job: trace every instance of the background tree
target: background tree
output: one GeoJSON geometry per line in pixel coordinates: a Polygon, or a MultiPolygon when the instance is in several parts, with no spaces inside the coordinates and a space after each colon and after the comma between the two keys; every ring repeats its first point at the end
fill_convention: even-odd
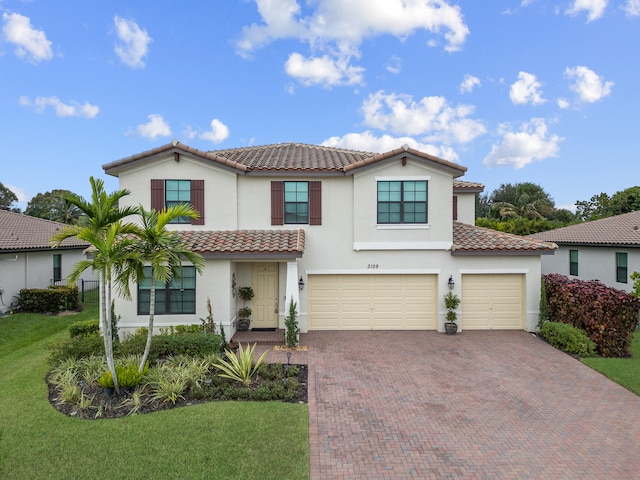
{"type": "Polygon", "coordinates": [[[15,193],[3,184],[0,181],[0,209],[14,212],[19,213],[20,211],[19,207],[14,207],[13,204],[18,202],[18,199],[15,193]]]}
{"type": "Polygon", "coordinates": [[[510,184],[503,184],[490,195],[489,200],[491,216],[503,219],[520,217],[532,220],[546,218],[555,208],[554,203],[550,196],[545,192],[543,188],[530,182],[510,184]]]}
{"type": "Polygon", "coordinates": [[[124,224],[121,220],[130,215],[137,215],[138,207],[119,207],[119,200],[131,192],[122,189],[107,195],[104,189],[104,181],[90,177],[92,192],[91,202],[75,194],[63,194],[63,198],[78,207],[84,213],[78,225],[68,225],[53,236],[52,240],[58,245],[67,238],[76,237],[89,243],[92,247],[91,258],[78,262],[72,269],[68,277],[69,282],[75,283],[83,271],[90,268],[99,273],[101,294],[100,298],[103,335],[107,364],[114,381],[114,387],[119,390],[113,355],[113,338],[111,312],[112,288],[115,279],[116,285],[122,285],[125,280],[122,267],[131,255],[131,238],[126,235],[137,232],[137,226],[131,223],[124,224]]]}
{"type": "Polygon", "coordinates": [[[76,205],[64,199],[63,195],[73,195],[71,191],[60,189],[56,189],[45,193],[39,193],[31,199],[26,208],[24,213],[28,215],[68,224],[73,224],[77,222],[82,212],[76,205]]]}
{"type": "Polygon", "coordinates": [[[580,219],[584,221],[590,221],[640,210],[640,186],[634,186],[615,193],[610,197],[605,193],[601,193],[592,197],[587,201],[577,201],[577,214],[580,219]]]}

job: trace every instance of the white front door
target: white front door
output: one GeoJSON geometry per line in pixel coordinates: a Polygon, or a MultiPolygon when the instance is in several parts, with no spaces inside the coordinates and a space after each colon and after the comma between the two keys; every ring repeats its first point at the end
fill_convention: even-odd
{"type": "Polygon", "coordinates": [[[278,263],[255,263],[253,269],[253,286],[255,295],[252,301],[252,328],[278,328],[278,263]]]}

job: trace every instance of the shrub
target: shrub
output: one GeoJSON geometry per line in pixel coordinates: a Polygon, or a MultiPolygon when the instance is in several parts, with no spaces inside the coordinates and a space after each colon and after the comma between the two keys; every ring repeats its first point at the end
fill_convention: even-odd
{"type": "Polygon", "coordinates": [[[72,338],[75,337],[95,335],[99,335],[99,319],[89,320],[76,322],[72,324],[69,328],[70,335],[72,338]]]}
{"type": "Polygon", "coordinates": [[[584,331],[565,323],[559,322],[549,322],[544,323],[540,333],[551,345],[564,351],[570,354],[574,354],[580,357],[591,357],[595,356],[595,344],[587,335],[584,331]]]}
{"type": "MultiPolygon", "coordinates": [[[[116,375],[118,379],[119,387],[127,388],[136,386],[140,384],[143,376],[147,374],[149,368],[147,364],[142,372],[138,372],[138,365],[116,365],[116,375]]],[[[97,383],[104,388],[113,388],[114,386],[113,378],[111,372],[108,370],[103,373],[103,375],[98,379],[97,383]]]]}
{"type": "Polygon", "coordinates": [[[48,360],[53,365],[57,365],[67,359],[79,359],[87,357],[104,355],[104,346],[103,337],[96,335],[91,336],[82,336],[70,338],[52,344],[48,347],[49,351],[48,360]]]}
{"type": "Polygon", "coordinates": [[[21,289],[18,296],[17,303],[17,310],[25,312],[46,313],[57,313],[64,310],[76,310],[80,307],[79,296],[79,292],[77,286],[54,286],[44,289],[21,289]]]}
{"type": "MultiPolygon", "coordinates": [[[[155,360],[160,357],[165,357],[179,355],[188,355],[202,357],[219,352],[222,346],[222,338],[218,335],[214,335],[203,333],[200,326],[196,325],[200,329],[200,333],[194,333],[188,332],[171,335],[165,333],[153,336],[149,356],[150,360],[155,360]]],[[[124,354],[140,354],[144,352],[146,340],[146,329],[141,329],[130,337],[120,343],[120,352],[124,354]]]]}
{"type": "Polygon", "coordinates": [[[599,354],[604,357],[628,357],[633,333],[638,325],[640,306],[640,299],[628,294],[623,291],[610,288],[597,281],[582,281],[568,278],[561,275],[551,274],[545,276],[545,284],[548,306],[548,313],[550,321],[567,323],[585,331],[594,343],[599,354]]]}
{"type": "Polygon", "coordinates": [[[251,383],[252,378],[256,373],[266,356],[267,352],[264,352],[254,365],[254,352],[256,344],[252,346],[247,345],[246,351],[240,343],[237,356],[228,350],[225,351],[227,360],[220,359],[214,366],[223,372],[217,375],[240,382],[247,387],[251,383]]]}
{"type": "Polygon", "coordinates": [[[300,331],[298,326],[297,315],[297,305],[292,298],[289,305],[289,313],[285,319],[285,327],[286,331],[285,336],[285,343],[287,347],[296,347],[299,343],[299,337],[300,331]]]}

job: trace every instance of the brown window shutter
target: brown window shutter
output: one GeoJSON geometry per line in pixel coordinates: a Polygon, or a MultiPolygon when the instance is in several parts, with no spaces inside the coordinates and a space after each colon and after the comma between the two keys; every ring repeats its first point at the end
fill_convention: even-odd
{"type": "Polygon", "coordinates": [[[456,221],[457,221],[458,217],[458,198],[455,194],[453,197],[453,220],[456,221]]]}
{"type": "Polygon", "coordinates": [[[321,181],[309,181],[309,225],[322,225],[322,209],[321,186],[321,181]]]}
{"type": "Polygon", "coordinates": [[[191,225],[205,225],[205,210],[204,187],[204,180],[191,180],[191,204],[200,214],[199,218],[191,218],[191,225]]]}
{"type": "Polygon", "coordinates": [[[280,181],[271,181],[271,225],[284,225],[284,182],[280,181]]]}
{"type": "Polygon", "coordinates": [[[165,181],[161,179],[151,179],[151,209],[159,211],[163,210],[165,206],[165,181]]]}

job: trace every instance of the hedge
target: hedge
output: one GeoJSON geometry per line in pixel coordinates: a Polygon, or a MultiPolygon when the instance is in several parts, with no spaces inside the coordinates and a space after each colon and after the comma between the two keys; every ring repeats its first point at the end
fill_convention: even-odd
{"type": "Polygon", "coordinates": [[[583,358],[595,356],[595,343],[587,336],[586,332],[566,323],[547,321],[540,330],[541,335],[553,346],[562,350],[567,353],[576,355],[583,358]]]}
{"type": "Polygon", "coordinates": [[[583,281],[556,274],[549,274],[544,277],[549,319],[551,321],[566,323],[585,331],[591,340],[595,343],[597,352],[604,357],[629,357],[631,341],[639,322],[640,303],[639,299],[623,291],[611,288],[598,281],[583,281]]]}
{"type": "Polygon", "coordinates": [[[79,296],[79,291],[77,286],[53,286],[45,289],[21,289],[17,301],[17,309],[23,312],[46,313],[56,313],[66,310],[76,310],[80,307],[79,296]]]}

